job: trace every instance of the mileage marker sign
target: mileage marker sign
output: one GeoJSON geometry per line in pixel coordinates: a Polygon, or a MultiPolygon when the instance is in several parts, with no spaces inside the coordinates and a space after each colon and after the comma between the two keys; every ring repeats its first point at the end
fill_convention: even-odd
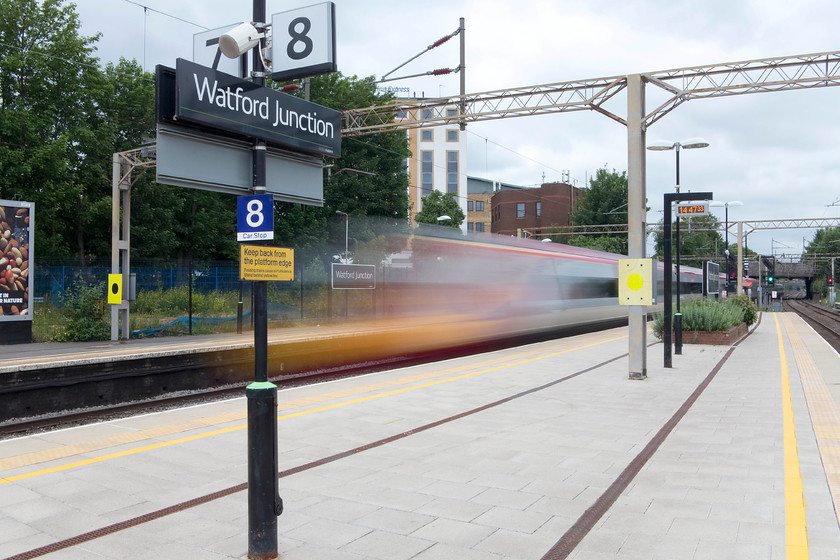
{"type": "Polygon", "coordinates": [[[709,215],[709,205],[708,201],[695,201],[697,202],[685,203],[679,203],[676,207],[676,213],[677,217],[690,216],[704,216],[709,215]]]}

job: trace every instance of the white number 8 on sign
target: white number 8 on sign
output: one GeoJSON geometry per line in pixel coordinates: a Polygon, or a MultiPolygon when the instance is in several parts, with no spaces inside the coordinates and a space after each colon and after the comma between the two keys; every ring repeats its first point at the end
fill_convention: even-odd
{"type": "Polygon", "coordinates": [[[248,202],[247,207],[246,222],[250,227],[255,228],[261,225],[264,221],[263,204],[260,200],[252,200],[248,202]]]}

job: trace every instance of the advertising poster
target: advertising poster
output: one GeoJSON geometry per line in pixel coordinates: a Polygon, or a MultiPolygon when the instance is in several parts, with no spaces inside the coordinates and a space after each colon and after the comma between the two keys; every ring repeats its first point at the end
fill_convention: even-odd
{"type": "Polygon", "coordinates": [[[32,232],[34,232],[34,203],[0,199],[0,322],[5,325],[0,334],[0,344],[31,342],[31,299],[30,280],[33,276],[32,265],[34,258],[34,242],[32,232]]]}

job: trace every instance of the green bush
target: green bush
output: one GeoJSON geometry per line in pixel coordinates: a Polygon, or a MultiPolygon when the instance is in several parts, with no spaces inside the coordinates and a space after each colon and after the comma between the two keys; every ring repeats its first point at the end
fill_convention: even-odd
{"type": "Polygon", "coordinates": [[[756,306],[746,294],[739,294],[741,295],[731,296],[727,300],[742,309],[743,315],[743,321],[748,325],[752,325],[757,321],[758,315],[758,310],[756,306]]]}
{"type": "MultiPolygon", "coordinates": [[[[725,300],[716,300],[705,298],[691,298],[681,302],[682,324],[682,331],[723,331],[747,321],[745,317],[745,312],[740,301],[731,301],[738,298],[729,298],[725,300]]],[[[664,312],[655,313],[652,327],[654,336],[661,339],[664,328],[664,312]]]]}
{"type": "Polygon", "coordinates": [[[52,337],[58,342],[75,341],[109,340],[110,336],[110,323],[106,318],[104,300],[106,292],[105,282],[92,286],[79,281],[66,290],[59,300],[64,321],[63,327],[52,337]]]}

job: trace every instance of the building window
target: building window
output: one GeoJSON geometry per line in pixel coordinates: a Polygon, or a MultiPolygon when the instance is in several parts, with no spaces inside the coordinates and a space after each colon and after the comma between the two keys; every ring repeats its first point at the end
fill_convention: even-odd
{"type": "Polygon", "coordinates": [[[484,232],[485,230],[485,223],[483,222],[476,222],[475,225],[475,232],[484,232]]]}
{"type": "Polygon", "coordinates": [[[396,119],[402,120],[408,118],[409,114],[408,113],[405,109],[398,109],[396,113],[396,119]]]}
{"type": "Polygon", "coordinates": [[[467,226],[467,230],[468,232],[472,232],[476,230],[475,229],[474,226],[477,225],[472,222],[468,222],[467,226]]]}
{"type": "Polygon", "coordinates": [[[483,212],[484,210],[484,201],[475,201],[475,211],[479,212],[483,212]]]}
{"type": "Polygon", "coordinates": [[[422,114],[422,120],[428,120],[432,118],[433,114],[433,113],[431,109],[422,109],[421,116],[422,114]]]}
{"type": "Polygon", "coordinates": [[[447,108],[446,111],[446,116],[448,117],[452,117],[457,116],[458,112],[458,110],[454,108],[447,108]]]}
{"type": "Polygon", "coordinates": [[[447,193],[451,193],[458,194],[458,180],[459,152],[455,151],[447,151],[447,193]]]}
{"type": "Polygon", "coordinates": [[[434,151],[421,151],[421,177],[422,195],[426,196],[432,192],[433,188],[433,177],[434,155],[434,151]]]}
{"type": "Polygon", "coordinates": [[[468,200],[467,204],[467,208],[468,212],[470,212],[474,211],[474,201],[470,200],[468,200]]]}
{"type": "Polygon", "coordinates": [[[524,202],[522,203],[517,203],[516,206],[516,215],[517,219],[525,218],[525,204],[524,202]]]}
{"type": "Polygon", "coordinates": [[[539,217],[541,216],[541,202],[537,201],[539,202],[536,202],[536,216],[539,217]]]}
{"type": "Polygon", "coordinates": [[[446,130],[446,138],[447,142],[458,142],[459,140],[459,132],[456,128],[455,130],[446,130]]]}
{"type": "Polygon", "coordinates": [[[429,142],[433,141],[433,130],[429,129],[427,130],[421,130],[421,141],[425,141],[429,142]]]}

